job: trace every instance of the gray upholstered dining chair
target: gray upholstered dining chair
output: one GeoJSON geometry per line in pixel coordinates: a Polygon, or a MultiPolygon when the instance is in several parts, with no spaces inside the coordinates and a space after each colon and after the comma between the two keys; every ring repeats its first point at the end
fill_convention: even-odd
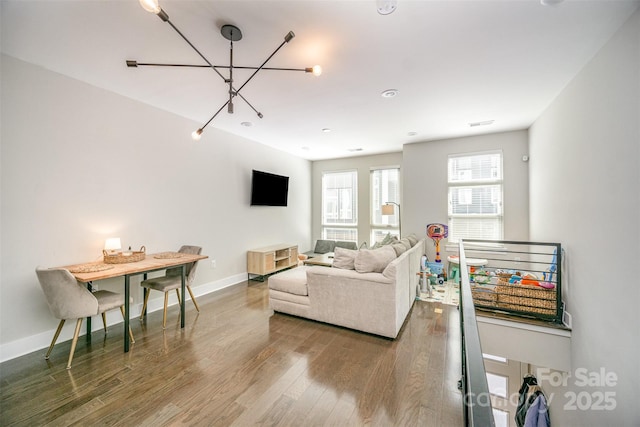
{"type": "MultiPolygon", "coordinates": [[[[107,331],[105,312],[119,307],[124,319],[124,295],[117,293],[102,290],[93,292],[89,291],[84,284],[79,283],[68,270],[60,268],[49,269],[37,267],[36,273],[48,305],[53,316],[61,320],[44,359],[48,359],[58,338],[66,319],[77,319],[75,330],[68,360],[67,369],[70,369],[81,327],[83,318],[101,314],[105,332],[107,331]]],[[[135,342],[131,329],[129,327],[130,342],[135,342]]]]}
{"type": "MultiPolygon", "coordinates": [[[[151,289],[165,293],[164,294],[163,329],[166,328],[166,323],[168,299],[168,294],[171,290],[175,290],[178,298],[178,302],[180,307],[180,294],[179,289],[181,286],[181,267],[167,269],[165,275],[157,278],[148,279],[141,282],[141,286],[148,289],[147,290],[141,314],[140,320],[144,319],[145,314],[151,289]]],[[[190,286],[194,281],[197,264],[198,261],[185,265],[185,273],[186,279],[185,284],[196,310],[200,311],[190,286]]],[[[202,248],[198,246],[183,245],[178,252],[181,253],[198,255],[201,254],[202,248]]]]}

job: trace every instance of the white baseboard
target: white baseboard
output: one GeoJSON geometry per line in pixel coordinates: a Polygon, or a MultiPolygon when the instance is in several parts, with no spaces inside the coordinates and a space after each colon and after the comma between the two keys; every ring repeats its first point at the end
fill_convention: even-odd
{"type": "MultiPolygon", "coordinates": [[[[0,345],[0,362],[4,362],[30,353],[41,349],[48,348],[55,332],[58,323],[55,324],[56,328],[0,345]]],[[[241,282],[247,280],[247,273],[243,273],[193,287],[192,290],[196,297],[208,294],[241,282]]],[[[57,341],[59,343],[72,339],[76,322],[72,320],[66,322],[57,341]]],[[[108,326],[124,322],[118,309],[106,313],[107,321],[108,326]]],[[[148,313],[163,309],[163,298],[150,299],[147,309],[148,313]]],[[[142,303],[130,305],[130,319],[134,319],[140,316],[142,303]]],[[[98,315],[92,319],[92,332],[103,328],[102,321],[98,315]]],[[[177,304],[177,298],[173,291],[170,295],[169,304],[172,305],[177,304]]],[[[187,291],[187,300],[191,299],[187,291]]],[[[83,324],[83,336],[85,330],[83,324]]]]}

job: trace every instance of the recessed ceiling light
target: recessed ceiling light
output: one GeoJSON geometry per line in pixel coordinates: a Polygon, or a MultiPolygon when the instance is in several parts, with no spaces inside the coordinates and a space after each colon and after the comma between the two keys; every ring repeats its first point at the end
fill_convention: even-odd
{"type": "Polygon", "coordinates": [[[309,151],[311,149],[307,146],[304,146],[300,148],[305,151],[309,151]]]}
{"type": "Polygon", "coordinates": [[[324,133],[330,133],[331,131],[331,129],[329,128],[323,128],[322,131],[324,133]]]}
{"type": "Polygon", "coordinates": [[[493,124],[495,120],[485,120],[487,121],[482,121],[469,123],[469,127],[484,126],[493,124]]]}
{"type": "Polygon", "coordinates": [[[555,6],[563,2],[565,0],[540,0],[540,3],[545,6],[555,6]]]}
{"type": "Polygon", "coordinates": [[[358,152],[363,151],[363,148],[351,148],[347,150],[350,152],[358,152]]]}
{"type": "Polygon", "coordinates": [[[382,15],[386,15],[390,14],[396,10],[397,6],[397,0],[377,0],[377,9],[378,13],[382,15]]]}
{"type": "Polygon", "coordinates": [[[241,125],[245,127],[250,127],[252,126],[252,122],[244,121],[245,122],[241,122],[241,125]]]}
{"type": "Polygon", "coordinates": [[[406,135],[411,136],[416,136],[417,134],[417,132],[413,131],[411,131],[406,135]]]}
{"type": "Polygon", "coordinates": [[[396,96],[400,92],[396,89],[389,89],[382,92],[381,95],[384,98],[391,98],[396,96]]]}

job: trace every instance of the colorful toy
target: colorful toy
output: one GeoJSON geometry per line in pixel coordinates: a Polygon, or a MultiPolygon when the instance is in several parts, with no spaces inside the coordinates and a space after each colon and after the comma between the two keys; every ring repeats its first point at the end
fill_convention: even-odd
{"type": "Polygon", "coordinates": [[[531,273],[525,273],[522,277],[521,285],[539,286],[540,284],[538,278],[535,274],[531,273]]]}
{"type": "Polygon", "coordinates": [[[427,225],[427,236],[433,240],[436,247],[436,254],[435,263],[441,263],[440,252],[440,240],[444,238],[448,237],[448,226],[443,224],[435,223],[427,225]]]}

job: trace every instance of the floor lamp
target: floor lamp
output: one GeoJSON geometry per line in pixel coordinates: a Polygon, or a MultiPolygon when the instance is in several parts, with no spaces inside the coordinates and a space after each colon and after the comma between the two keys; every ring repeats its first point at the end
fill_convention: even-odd
{"type": "Polygon", "coordinates": [[[400,206],[398,203],[392,202],[385,202],[385,203],[381,208],[381,214],[387,216],[396,214],[395,213],[394,205],[398,207],[398,220],[399,234],[400,238],[402,237],[401,230],[401,219],[400,206]]]}

